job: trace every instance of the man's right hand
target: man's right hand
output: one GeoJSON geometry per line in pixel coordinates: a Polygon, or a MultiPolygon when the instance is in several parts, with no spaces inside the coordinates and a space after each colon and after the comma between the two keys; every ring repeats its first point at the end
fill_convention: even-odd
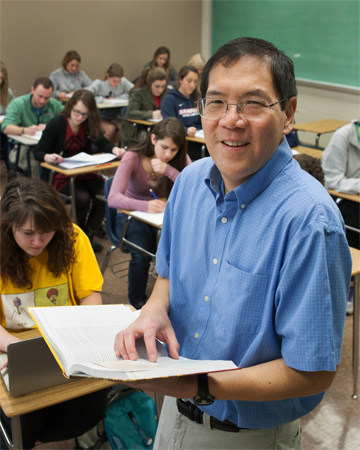
{"type": "Polygon", "coordinates": [[[24,134],[33,135],[38,131],[38,126],[34,125],[24,128],[24,134]]]}
{"type": "Polygon", "coordinates": [[[180,346],[176,338],[175,333],[168,316],[167,311],[157,305],[155,300],[153,303],[149,298],[149,302],[142,308],[141,313],[137,320],[124,330],[118,333],[115,339],[114,348],[117,356],[121,356],[126,360],[137,360],[137,352],[135,346],[135,340],[143,336],[150,362],[156,362],[157,356],[155,337],[161,341],[168,344],[170,356],[175,359],[179,358],[179,353],[180,346]]]}

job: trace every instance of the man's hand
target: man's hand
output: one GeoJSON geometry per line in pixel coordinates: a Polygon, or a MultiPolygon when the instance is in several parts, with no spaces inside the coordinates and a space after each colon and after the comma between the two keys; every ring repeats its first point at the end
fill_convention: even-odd
{"type": "Polygon", "coordinates": [[[40,124],[37,126],[37,130],[40,131],[44,131],[46,127],[46,124],[40,124]]]}
{"type": "Polygon", "coordinates": [[[24,128],[24,134],[32,135],[36,135],[35,134],[38,130],[38,126],[34,125],[24,128]]]}
{"type": "Polygon", "coordinates": [[[154,158],[150,160],[150,163],[154,172],[156,173],[163,174],[166,169],[167,165],[168,164],[164,162],[159,159],[155,158],[154,158]]]}
{"type": "Polygon", "coordinates": [[[157,356],[155,338],[168,344],[170,355],[175,359],[179,358],[179,351],[180,347],[169,319],[167,312],[157,306],[153,306],[149,303],[143,307],[139,318],[126,329],[118,333],[115,339],[114,349],[117,356],[121,356],[126,360],[137,360],[137,352],[135,346],[135,340],[143,336],[149,358],[150,362],[156,362],[157,356]]]}

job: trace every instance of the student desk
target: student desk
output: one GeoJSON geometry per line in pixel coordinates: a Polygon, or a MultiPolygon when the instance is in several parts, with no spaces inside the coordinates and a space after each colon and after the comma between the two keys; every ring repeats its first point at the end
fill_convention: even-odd
{"type": "Polygon", "coordinates": [[[319,148],[319,141],[321,134],[330,133],[334,132],[339,128],[343,126],[348,124],[350,122],[341,120],[328,118],[330,119],[324,119],[316,121],[297,124],[294,124],[293,129],[299,131],[303,131],[315,133],[317,135],[315,144],[316,148],[319,148]]]}
{"type": "MultiPolygon", "coordinates": [[[[22,441],[20,416],[27,413],[31,412],[69,400],[94,392],[110,387],[115,383],[109,380],[91,379],[86,379],[76,380],[73,382],[20,396],[11,397],[8,392],[1,376],[0,377],[0,405],[5,415],[11,418],[13,447],[16,450],[22,450],[22,441]]],[[[20,339],[27,339],[40,336],[40,332],[36,329],[33,329],[16,334],[20,339]]]]}
{"type": "Polygon", "coordinates": [[[336,197],[345,199],[350,200],[355,202],[360,203],[360,195],[358,194],[347,194],[335,191],[330,189],[329,191],[328,189],[329,194],[336,197]]]}
{"type": "Polygon", "coordinates": [[[353,375],[353,390],[352,399],[358,399],[357,390],[358,373],[359,359],[359,337],[360,339],[359,331],[360,309],[360,250],[350,247],[351,254],[353,262],[352,265],[352,275],[355,278],[354,283],[354,300],[353,323],[353,359],[352,363],[353,375]]]}
{"type": "MultiPolygon", "coordinates": [[[[16,135],[9,134],[7,137],[19,143],[28,147],[27,152],[27,158],[28,174],[30,178],[31,176],[31,172],[30,153],[31,147],[37,145],[39,141],[39,139],[35,138],[29,138],[24,135],[16,135]]],[[[20,145],[17,150],[15,165],[16,169],[14,170],[18,170],[18,166],[20,154],[20,145]]]]}
{"type": "MultiPolygon", "coordinates": [[[[160,239],[161,233],[162,225],[157,225],[151,222],[144,219],[132,216],[130,210],[124,210],[120,209],[120,211],[128,216],[123,228],[122,234],[120,238],[120,250],[123,251],[124,244],[130,245],[132,247],[146,254],[155,260],[156,255],[137,245],[128,240],[125,236],[131,220],[136,219],[155,227],[158,228],[156,239],[156,247],[160,239]]],[[[166,199],[163,198],[159,199],[166,203],[166,199]]]]}
{"type": "Polygon", "coordinates": [[[293,147],[292,150],[296,150],[297,151],[301,154],[306,154],[315,158],[320,159],[324,151],[302,146],[295,146],[297,147],[293,147]]]}
{"type": "Polygon", "coordinates": [[[114,104],[106,101],[97,103],[98,110],[99,109],[105,109],[120,108],[128,106],[128,100],[123,100],[122,102],[118,104],[114,104]]]}
{"type": "Polygon", "coordinates": [[[133,139],[132,137],[133,135],[133,131],[135,126],[140,125],[147,126],[147,131],[146,129],[147,134],[150,132],[151,128],[155,126],[159,121],[142,120],[138,119],[134,119],[126,118],[124,116],[123,120],[125,120],[133,124],[133,128],[131,129],[131,133],[127,144],[128,144],[129,147],[133,139]]]}
{"type": "Polygon", "coordinates": [[[192,137],[188,137],[187,135],[186,140],[193,142],[197,142],[196,143],[202,144],[201,149],[201,156],[202,158],[205,157],[205,153],[206,145],[205,140],[204,138],[192,137]]]}
{"type": "Polygon", "coordinates": [[[59,173],[70,176],[70,190],[71,194],[69,198],[71,202],[71,211],[72,217],[76,222],[76,213],[75,190],[75,180],[78,175],[84,174],[97,171],[116,168],[120,165],[120,160],[116,159],[108,163],[97,165],[87,166],[74,169],[63,169],[56,165],[51,164],[46,162],[41,163],[41,166],[45,168],[53,171],[59,173]]]}

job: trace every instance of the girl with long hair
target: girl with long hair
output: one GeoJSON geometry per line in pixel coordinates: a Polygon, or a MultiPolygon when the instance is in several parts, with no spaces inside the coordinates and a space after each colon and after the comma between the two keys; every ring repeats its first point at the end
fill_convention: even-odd
{"type": "Polygon", "coordinates": [[[154,53],[152,61],[150,61],[144,66],[145,68],[149,67],[150,68],[161,67],[167,72],[169,85],[175,87],[177,84],[178,77],[176,69],[171,65],[170,60],[170,50],[164,46],[160,46],[154,53]]]}
{"type": "MultiPolygon", "coordinates": [[[[162,68],[147,68],[143,70],[141,76],[137,81],[134,88],[130,92],[129,104],[125,114],[125,119],[137,119],[144,120],[155,119],[159,120],[163,118],[160,110],[162,101],[166,94],[166,88],[168,81],[168,77],[166,71],[162,68]]],[[[133,123],[124,120],[122,124],[122,135],[124,144],[129,143],[130,136],[132,140],[143,140],[146,136],[146,126],[137,125],[134,129],[133,123]]]]}
{"type": "Polygon", "coordinates": [[[15,97],[13,93],[13,92],[9,86],[8,73],[5,65],[1,60],[0,62],[0,115],[5,115],[6,109],[11,100],[15,97]]]}
{"type": "MultiPolygon", "coordinates": [[[[121,236],[127,216],[119,209],[136,210],[153,213],[163,212],[165,208],[165,203],[154,198],[149,190],[150,188],[159,197],[168,197],[174,182],[179,174],[191,161],[187,155],[186,146],[186,138],[183,125],[177,119],[168,117],[154,127],[151,134],[142,142],[128,150],[125,154],[122,161],[115,174],[108,199],[109,206],[118,209],[118,214],[116,218],[116,224],[117,236],[121,236]]],[[[146,289],[150,260],[150,256],[129,246],[131,258],[128,277],[129,281],[128,294],[130,303],[137,308],[141,308],[146,303],[146,289]]],[[[156,251],[156,238],[158,229],[139,220],[132,219],[127,230],[126,236],[128,240],[153,253],[156,251]]]]}
{"type": "Polygon", "coordinates": [[[72,94],[77,90],[88,86],[93,82],[82,69],[80,71],[79,67],[81,60],[79,53],[75,49],[66,53],[62,61],[61,67],[52,72],[49,77],[54,85],[52,96],[61,100],[66,100],[68,94],[72,94]]]}
{"type": "MultiPolygon", "coordinates": [[[[86,89],[94,94],[97,103],[103,102],[107,99],[123,99],[128,100],[130,92],[135,85],[124,77],[124,71],[121,65],[113,62],[107,70],[103,80],[97,79],[86,89]]],[[[100,109],[101,121],[101,127],[105,137],[117,146],[121,138],[121,120],[119,117],[121,113],[121,109],[119,106],[118,108],[100,109]]]]}
{"type": "MultiPolygon", "coordinates": [[[[49,184],[37,179],[19,177],[9,183],[1,200],[0,230],[1,234],[0,263],[0,350],[5,353],[9,344],[18,341],[17,332],[36,327],[27,311],[27,306],[46,306],[97,305],[102,304],[101,293],[103,280],[94,254],[88,239],[79,227],[73,223],[59,194],[49,184]]],[[[69,439],[82,434],[91,428],[101,420],[106,409],[107,391],[102,391],[21,416],[21,425],[24,450],[33,448],[37,440],[44,442],[69,439]],[[97,406],[89,409],[88,404],[97,406]]],[[[2,423],[11,435],[10,419],[0,410],[2,423]]],[[[1,434],[1,448],[7,447],[1,434]]]]}
{"type": "MultiPolygon", "coordinates": [[[[82,89],[75,92],[71,99],[67,102],[61,114],[50,121],[46,127],[35,151],[35,160],[44,161],[56,164],[63,162],[65,157],[73,156],[81,152],[92,153],[102,152],[113,153],[119,158],[124,154],[125,150],[116,147],[101,134],[100,127],[100,115],[93,94],[86,90],[82,89]],[[93,151],[93,144],[97,145],[93,151]]],[[[93,239],[102,223],[105,212],[105,207],[103,202],[95,197],[103,194],[104,179],[95,172],[77,176],[75,183],[76,211],[78,225],[85,231],[91,242],[95,251],[100,251],[103,247],[93,239]]],[[[70,177],[59,173],[54,176],[54,187],[60,192],[66,195],[70,195],[70,177]]]]}

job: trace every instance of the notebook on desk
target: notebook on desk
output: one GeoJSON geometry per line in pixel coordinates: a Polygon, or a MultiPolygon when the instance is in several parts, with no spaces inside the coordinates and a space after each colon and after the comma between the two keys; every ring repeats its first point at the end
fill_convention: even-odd
{"type": "Polygon", "coordinates": [[[39,337],[12,343],[8,347],[8,353],[0,355],[0,364],[8,358],[8,366],[1,370],[1,374],[5,384],[11,396],[16,396],[74,381],[64,377],[60,368],[51,352],[42,337],[39,337]]]}

